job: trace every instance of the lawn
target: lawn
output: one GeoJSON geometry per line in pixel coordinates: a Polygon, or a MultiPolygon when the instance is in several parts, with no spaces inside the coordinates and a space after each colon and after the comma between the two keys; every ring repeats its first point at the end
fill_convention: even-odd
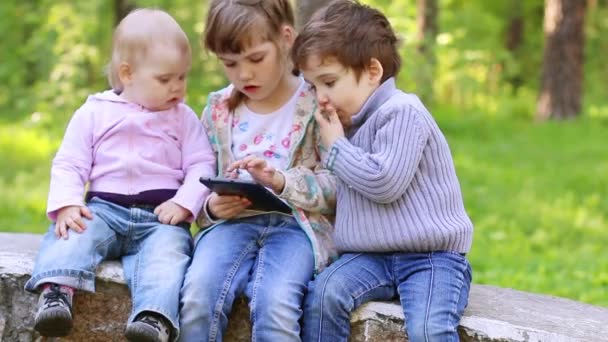
{"type": "MultiPolygon", "coordinates": [[[[524,119],[502,119],[444,109],[434,112],[451,145],[467,208],[475,225],[474,243],[470,256],[474,271],[474,282],[561,296],[608,307],[608,200],[608,155],[605,144],[608,121],[600,118],[538,124],[524,119]]],[[[0,123],[0,152],[3,166],[0,172],[0,187],[4,190],[0,201],[0,231],[27,232],[44,232],[48,225],[44,212],[47,192],[50,161],[59,143],[59,135],[36,124],[35,117],[22,123],[0,123]]],[[[66,122],[56,122],[55,127],[64,127],[66,122]]]]}

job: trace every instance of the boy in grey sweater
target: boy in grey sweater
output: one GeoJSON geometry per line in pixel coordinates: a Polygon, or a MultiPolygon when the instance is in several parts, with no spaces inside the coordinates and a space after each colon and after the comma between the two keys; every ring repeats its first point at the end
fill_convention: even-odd
{"type": "Polygon", "coordinates": [[[409,341],[458,341],[457,327],[468,300],[472,271],[465,255],[471,247],[473,226],[464,208],[460,187],[447,141],[429,112],[415,95],[407,94],[396,88],[394,79],[400,68],[396,37],[386,17],[379,11],[351,0],[337,0],[318,12],[298,35],[292,51],[293,60],[308,82],[315,88],[320,109],[316,116],[325,147],[330,151],[323,165],[338,177],[336,226],[334,240],[342,256],[311,283],[305,306],[303,329],[303,341],[346,341],[350,332],[349,316],[352,311],[367,301],[399,298],[404,311],[409,341]]]}

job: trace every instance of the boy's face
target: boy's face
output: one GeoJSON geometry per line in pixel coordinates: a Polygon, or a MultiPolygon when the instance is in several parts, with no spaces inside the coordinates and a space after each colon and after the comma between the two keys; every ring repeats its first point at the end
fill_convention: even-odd
{"type": "Polygon", "coordinates": [[[379,85],[378,81],[370,75],[368,71],[364,70],[360,75],[358,80],[353,70],[345,67],[334,58],[326,58],[322,59],[317,56],[312,55],[301,69],[305,79],[314,87],[319,104],[322,110],[336,110],[338,116],[343,126],[347,127],[351,125],[352,121],[352,116],[358,113],[368,98],[379,85]]]}
{"type": "Polygon", "coordinates": [[[183,54],[177,48],[156,45],[151,47],[145,56],[136,62],[132,69],[131,77],[129,82],[125,84],[124,92],[128,99],[141,105],[150,110],[155,111],[167,110],[173,107],[183,100],[186,92],[186,77],[189,67],[189,63],[183,54]]]}

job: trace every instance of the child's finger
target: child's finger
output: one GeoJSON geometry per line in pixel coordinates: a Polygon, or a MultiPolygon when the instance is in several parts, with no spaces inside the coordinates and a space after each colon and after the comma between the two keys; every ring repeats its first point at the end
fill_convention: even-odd
{"type": "Polygon", "coordinates": [[[266,162],[264,159],[258,158],[256,158],[247,162],[247,167],[249,168],[253,168],[264,167],[266,166],[266,162]]]}
{"type": "Polygon", "coordinates": [[[161,224],[166,224],[170,221],[167,218],[167,214],[163,212],[164,213],[161,213],[158,217],[159,222],[163,223],[161,224]]]}
{"type": "Polygon", "coordinates": [[[88,207],[84,206],[82,206],[80,211],[82,216],[83,216],[88,219],[91,220],[93,219],[93,217],[92,213],[88,207]]]}
{"type": "Polygon", "coordinates": [[[326,124],[327,126],[327,120],[320,110],[316,110],[314,114],[315,119],[319,125],[319,126],[324,127],[326,124]]]}
{"type": "Polygon", "coordinates": [[[70,219],[69,223],[69,227],[78,233],[82,233],[84,230],[84,221],[83,223],[81,217],[74,217],[70,219]]]}
{"type": "Polygon", "coordinates": [[[55,236],[59,238],[60,236],[61,238],[60,227],[60,222],[58,219],[55,224],[54,231],[55,236]]]}
{"type": "Polygon", "coordinates": [[[66,240],[68,239],[67,227],[65,221],[62,221],[59,225],[59,233],[60,237],[66,240]]]}
{"type": "Polygon", "coordinates": [[[339,118],[336,112],[337,111],[328,111],[326,116],[328,121],[332,124],[340,124],[339,118]]]}
{"type": "Polygon", "coordinates": [[[229,165],[226,170],[227,172],[231,172],[235,170],[240,168],[241,163],[240,159],[239,161],[236,161],[229,165]]]}
{"type": "Polygon", "coordinates": [[[238,178],[238,174],[237,169],[230,171],[224,174],[226,175],[223,175],[227,178],[231,178],[234,179],[238,178]]]}

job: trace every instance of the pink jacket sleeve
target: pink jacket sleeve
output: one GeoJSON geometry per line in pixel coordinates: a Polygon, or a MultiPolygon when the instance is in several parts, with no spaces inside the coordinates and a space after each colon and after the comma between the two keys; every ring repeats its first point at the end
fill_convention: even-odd
{"type": "Polygon", "coordinates": [[[75,112],[68,125],[63,139],[59,149],[52,163],[50,182],[50,187],[47,205],[47,215],[52,221],[56,221],[58,210],[64,207],[73,205],[84,206],[84,194],[85,184],[88,182],[92,165],[93,125],[93,113],[94,109],[89,103],[82,106],[75,112]]]}
{"type": "Polygon", "coordinates": [[[216,166],[216,159],[207,135],[202,124],[198,119],[195,113],[187,106],[183,104],[183,118],[182,167],[185,177],[182,185],[172,200],[176,203],[190,211],[192,215],[189,220],[192,221],[196,218],[210,192],[206,187],[199,182],[199,177],[211,177],[215,176],[216,166]]]}

